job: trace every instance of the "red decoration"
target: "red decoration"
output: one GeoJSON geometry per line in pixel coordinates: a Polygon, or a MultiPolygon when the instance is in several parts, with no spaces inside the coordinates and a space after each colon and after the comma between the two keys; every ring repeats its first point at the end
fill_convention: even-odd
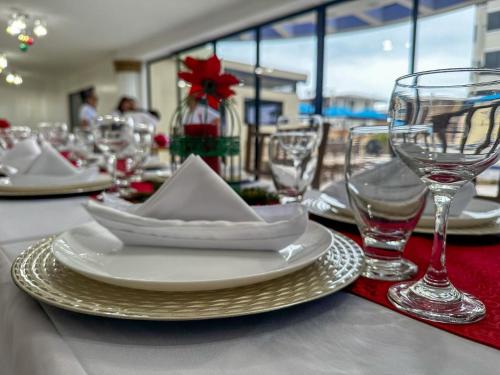
{"type": "MultiPolygon", "coordinates": [[[[485,304],[487,312],[485,319],[473,324],[446,324],[427,321],[422,322],[474,341],[500,349],[500,295],[498,291],[500,287],[500,246],[496,237],[483,236],[475,238],[455,237],[448,237],[446,259],[448,272],[451,280],[456,287],[477,297],[485,304]]],[[[352,293],[391,309],[398,311],[387,299],[388,288],[396,282],[379,281],[361,277],[349,288],[352,293]]],[[[432,238],[414,234],[410,239],[404,251],[404,256],[419,266],[418,274],[411,279],[416,280],[423,276],[428,266],[432,244],[432,238]]],[[[341,232],[361,245],[362,241],[358,233],[354,233],[351,229],[331,221],[313,216],[312,219],[341,232]]]]}
{"type": "Polygon", "coordinates": [[[234,75],[221,73],[221,63],[217,56],[215,55],[205,60],[188,57],[184,60],[184,64],[191,72],[179,72],[177,77],[191,84],[189,96],[197,100],[206,99],[209,106],[215,109],[219,109],[220,102],[227,99],[236,93],[230,87],[239,83],[239,81],[234,75]]]}
{"type": "Polygon", "coordinates": [[[0,129],[5,129],[10,128],[11,125],[10,124],[6,119],[0,119],[0,129]]]}
{"type": "MultiPolygon", "coordinates": [[[[186,124],[184,127],[184,131],[186,136],[197,137],[201,137],[214,138],[219,136],[219,129],[218,125],[214,124],[186,124]]],[[[201,158],[218,174],[220,174],[220,158],[216,156],[206,156],[201,158]]]]}
{"type": "Polygon", "coordinates": [[[158,147],[163,148],[167,148],[169,144],[169,140],[167,136],[166,135],[162,133],[155,134],[154,141],[158,147]]]}
{"type": "Polygon", "coordinates": [[[30,45],[29,46],[33,45],[34,41],[35,40],[31,37],[29,37],[26,42],[26,44],[30,45]]]}

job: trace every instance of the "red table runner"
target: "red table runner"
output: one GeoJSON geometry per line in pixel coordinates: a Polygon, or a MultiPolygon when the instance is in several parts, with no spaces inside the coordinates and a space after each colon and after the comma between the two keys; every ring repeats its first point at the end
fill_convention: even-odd
{"type": "MultiPolygon", "coordinates": [[[[487,312],[486,317],[481,321],[471,324],[459,325],[438,323],[426,321],[422,321],[444,330],[471,340],[500,349],[500,250],[499,237],[488,237],[488,244],[478,245],[486,240],[480,237],[473,238],[469,237],[462,239],[449,241],[447,249],[447,268],[451,282],[458,288],[477,297],[485,304],[487,312]]],[[[401,313],[387,299],[387,290],[394,282],[379,281],[360,277],[350,288],[350,292],[401,313]]],[[[418,265],[419,271],[415,279],[423,277],[429,261],[432,242],[432,238],[416,235],[412,235],[403,255],[418,265]]],[[[361,237],[351,232],[343,231],[341,232],[361,245],[361,237]]],[[[329,224],[332,228],[336,226],[329,224]]]]}

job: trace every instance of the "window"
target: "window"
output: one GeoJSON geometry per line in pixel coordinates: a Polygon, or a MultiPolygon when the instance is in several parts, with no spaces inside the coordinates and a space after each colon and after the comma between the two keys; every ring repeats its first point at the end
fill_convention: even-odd
{"type": "Polygon", "coordinates": [[[240,85],[234,88],[235,93],[234,100],[237,112],[240,117],[241,124],[255,123],[254,118],[247,116],[246,107],[245,103],[249,100],[255,100],[255,70],[257,50],[255,31],[242,33],[217,41],[216,46],[216,51],[218,56],[222,61],[224,71],[237,77],[240,81],[240,85]]]}
{"type": "Polygon", "coordinates": [[[343,126],[350,126],[358,122],[384,122],[386,117],[387,104],[390,97],[395,79],[409,72],[409,54],[411,29],[410,16],[412,12],[411,6],[404,6],[402,2],[392,3],[385,1],[369,1],[357,0],[334,5],[327,9],[323,94],[324,98],[324,114],[333,124],[342,122],[343,126]]]}
{"type": "Polygon", "coordinates": [[[178,105],[178,83],[177,78],[176,57],[168,58],[150,64],[150,100],[151,108],[156,110],[160,113],[161,119],[158,125],[160,131],[169,133],[170,129],[170,120],[178,105]]]}
{"type": "Polygon", "coordinates": [[[475,39],[476,37],[476,47],[480,47],[477,42],[481,40],[485,32],[478,29],[475,37],[474,32],[476,21],[478,16],[475,5],[470,5],[470,1],[463,1],[467,6],[445,12],[439,12],[433,13],[431,8],[431,12],[426,13],[421,10],[418,21],[416,53],[416,70],[421,71],[426,70],[447,68],[454,67],[469,67],[473,65],[477,65],[480,57],[475,55],[475,39]]]}
{"type": "Polygon", "coordinates": [[[310,112],[315,95],[316,83],[317,46],[316,25],[316,12],[310,12],[306,14],[261,27],[260,60],[260,66],[257,71],[261,78],[261,100],[269,102],[281,101],[283,115],[293,118],[306,108],[310,112]]]}
{"type": "Polygon", "coordinates": [[[484,66],[487,68],[496,68],[500,67],[500,51],[496,51],[494,52],[487,52],[485,55],[485,62],[484,66]]]}
{"type": "Polygon", "coordinates": [[[497,12],[490,13],[488,14],[487,29],[488,30],[495,30],[500,29],[500,11],[495,11],[497,12]]]}
{"type": "MultiPolygon", "coordinates": [[[[276,101],[260,100],[260,121],[261,125],[276,125],[279,117],[283,114],[283,103],[276,101]]],[[[245,122],[249,124],[254,124],[255,114],[256,108],[255,104],[255,100],[251,100],[245,99],[245,122]]]]}

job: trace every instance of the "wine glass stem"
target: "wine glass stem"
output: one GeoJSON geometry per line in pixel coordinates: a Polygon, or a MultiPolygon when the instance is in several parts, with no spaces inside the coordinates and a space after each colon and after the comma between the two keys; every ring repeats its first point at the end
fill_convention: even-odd
{"type": "Polygon", "coordinates": [[[436,288],[447,288],[450,284],[445,264],[446,236],[447,221],[452,198],[448,196],[433,193],[433,197],[436,209],[435,222],[435,229],[430,264],[424,278],[424,282],[429,285],[436,288]]]}
{"type": "Polygon", "coordinates": [[[114,155],[110,154],[109,157],[108,161],[108,165],[111,170],[111,174],[114,187],[116,188],[118,184],[117,173],[117,157],[114,155]]]}

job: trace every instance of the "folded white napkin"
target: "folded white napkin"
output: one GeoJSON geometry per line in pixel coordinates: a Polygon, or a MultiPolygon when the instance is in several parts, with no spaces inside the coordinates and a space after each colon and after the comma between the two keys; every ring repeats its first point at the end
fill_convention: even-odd
{"type": "Polygon", "coordinates": [[[131,204],[115,198],[105,200],[103,204],[90,200],[85,207],[95,220],[115,235],[126,245],[219,249],[268,250],[279,250],[294,242],[305,232],[308,219],[306,210],[300,205],[270,206],[251,208],[209,167],[197,156],[190,156],[171,178],[165,182],[155,194],[142,204],[131,204]]]}
{"type": "Polygon", "coordinates": [[[90,169],[82,170],[75,167],[54,148],[47,142],[38,143],[35,138],[29,138],[18,142],[13,148],[6,151],[2,156],[0,160],[3,164],[13,167],[17,169],[17,173],[10,177],[12,185],[36,185],[49,183],[52,184],[67,184],[91,181],[98,173],[97,169],[90,169]]]}
{"type": "MultiPolygon", "coordinates": [[[[351,210],[344,180],[342,180],[331,184],[322,190],[322,199],[323,199],[332,205],[345,213],[349,213],[351,210]]],[[[475,186],[470,182],[462,187],[457,193],[450,207],[450,216],[459,216],[475,195],[475,186]]],[[[383,168],[371,171],[364,176],[366,181],[370,182],[370,176],[377,176],[378,179],[381,173],[385,178],[386,186],[390,186],[391,180],[396,182],[399,175],[394,169],[394,165],[390,165],[385,171],[383,168]]],[[[422,215],[434,215],[435,209],[431,194],[429,194],[427,198],[426,206],[422,215]]],[[[411,192],[411,186],[409,186],[407,192],[411,192]]]]}

